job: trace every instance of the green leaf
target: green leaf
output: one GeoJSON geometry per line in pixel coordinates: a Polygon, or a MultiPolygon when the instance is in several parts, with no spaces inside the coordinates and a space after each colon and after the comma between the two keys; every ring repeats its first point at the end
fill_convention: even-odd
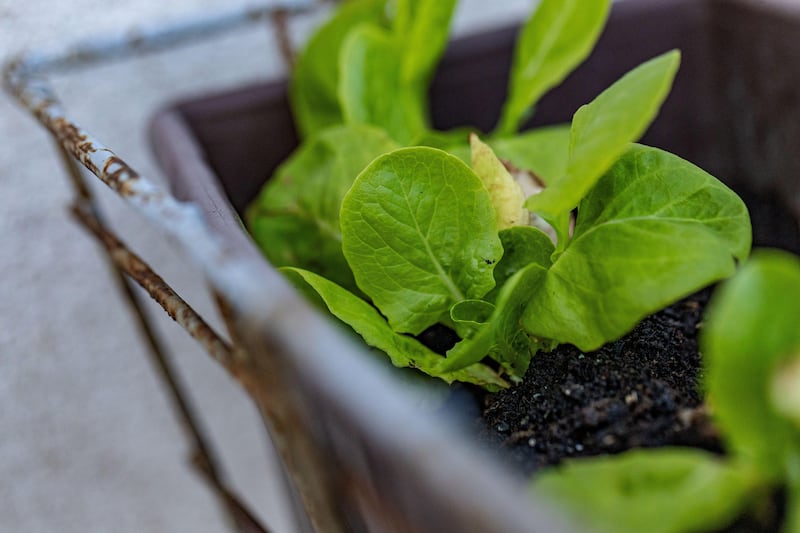
{"type": "Polygon", "coordinates": [[[341,235],[339,227],[339,214],[342,200],[358,174],[376,157],[397,148],[395,143],[382,131],[370,126],[335,126],[306,141],[276,172],[247,211],[247,223],[253,238],[275,266],[296,266],[318,273],[351,290],[357,290],[352,274],[341,250],[341,235]]]}
{"type": "Polygon", "coordinates": [[[757,487],[756,477],[751,470],[722,460],[707,452],[693,449],[664,448],[651,450],[635,450],[616,456],[573,460],[539,475],[533,482],[534,493],[540,498],[548,499],[580,519],[587,529],[617,533],[683,533],[691,531],[717,531],[730,523],[747,507],[749,498],[757,487]]]}
{"type": "Polygon", "coordinates": [[[787,489],[788,494],[787,499],[787,504],[786,516],[781,531],[785,533],[800,533],[800,486],[796,477],[798,464],[795,462],[794,475],[787,489]]]}
{"type": "Polygon", "coordinates": [[[506,387],[507,383],[497,376],[495,372],[483,365],[476,365],[454,372],[440,372],[438,367],[443,358],[429,349],[414,338],[396,333],[389,326],[384,318],[368,303],[334,283],[313,273],[299,269],[283,268],[283,272],[300,278],[317,292],[332,314],[362,336],[366,343],[386,353],[394,366],[416,368],[427,374],[441,379],[447,382],[460,381],[476,384],[493,391],[506,387]]]}
{"type": "Polygon", "coordinates": [[[407,144],[426,130],[426,113],[424,95],[402,80],[402,66],[404,54],[404,43],[388,32],[374,26],[362,26],[350,32],[342,49],[339,60],[341,73],[339,87],[339,96],[346,122],[370,124],[384,128],[398,143],[407,144]]]}
{"type": "Polygon", "coordinates": [[[468,140],[473,128],[462,127],[447,131],[429,130],[426,131],[412,141],[411,146],[426,146],[440,149],[449,153],[457,157],[465,163],[471,165],[471,153],[468,140]]]}
{"type": "Polygon", "coordinates": [[[565,77],[589,55],[602,30],[609,10],[610,0],[541,0],[535,13],[522,29],[515,49],[508,94],[498,129],[499,134],[514,134],[530,110],[544,93],[562,82],[565,77]]]}
{"type": "Polygon", "coordinates": [[[521,319],[530,299],[530,295],[541,285],[541,281],[547,273],[546,268],[539,264],[533,262],[518,272],[504,285],[499,294],[494,311],[488,321],[481,326],[473,337],[462,340],[447,353],[447,358],[441,367],[441,371],[455,371],[469,366],[489,355],[499,363],[514,381],[522,380],[531,358],[541,347],[551,347],[550,343],[543,339],[538,339],[527,334],[521,326],[521,319]]]}
{"type": "Polygon", "coordinates": [[[495,329],[491,324],[491,318],[490,323],[481,325],[481,327],[476,328],[471,336],[463,339],[447,352],[447,358],[441,362],[438,370],[444,373],[458,371],[478,363],[490,354],[496,345],[496,333],[495,329]]]}
{"type": "MultiPolygon", "coordinates": [[[[530,358],[541,348],[552,348],[551,344],[542,339],[531,338],[521,326],[521,319],[529,301],[539,287],[547,269],[552,265],[550,259],[554,247],[549,237],[539,230],[529,226],[518,226],[501,231],[499,234],[504,251],[503,256],[494,269],[496,287],[485,296],[486,300],[495,303],[491,316],[476,328],[477,333],[457,344],[447,355],[447,360],[443,365],[443,370],[456,370],[477,362],[489,355],[502,364],[512,379],[521,379],[527,369],[530,358]]],[[[451,309],[451,318],[464,318],[465,312],[455,316],[451,309]]]]}
{"type": "Polygon", "coordinates": [[[494,268],[495,288],[485,298],[489,301],[495,301],[496,296],[509,279],[516,273],[531,263],[539,264],[546,269],[552,265],[551,258],[554,251],[554,247],[549,237],[541,231],[531,226],[518,226],[504,230],[499,233],[504,252],[503,257],[494,268]]]}
{"type": "Polygon", "coordinates": [[[395,33],[404,45],[401,78],[404,83],[418,87],[424,92],[448,40],[450,22],[458,0],[397,0],[394,24],[395,33]]]}
{"type": "Polygon", "coordinates": [[[735,454],[752,462],[768,477],[782,480],[787,470],[789,457],[799,444],[797,428],[777,410],[771,396],[771,385],[785,368],[782,363],[794,362],[800,355],[800,259],[788,253],[774,250],[756,251],[735,276],[720,288],[711,302],[701,343],[707,369],[707,389],[714,406],[715,416],[730,448],[735,454]]]}
{"type": "Polygon", "coordinates": [[[546,266],[533,262],[521,270],[508,281],[501,292],[497,302],[498,311],[493,320],[495,332],[495,347],[491,355],[514,380],[521,380],[528,368],[531,358],[541,349],[549,350],[556,346],[551,340],[530,335],[522,326],[522,319],[530,301],[530,294],[541,285],[541,281],[546,275],[546,266]]]}
{"type": "Polygon", "coordinates": [[[499,231],[514,226],[527,225],[529,213],[522,207],[525,199],[521,187],[508,171],[500,160],[496,157],[491,148],[480,140],[476,134],[470,134],[471,156],[471,165],[474,172],[481,180],[488,191],[496,212],[496,226],[499,231]]]}
{"type": "Polygon", "coordinates": [[[494,311],[495,307],[492,303],[477,299],[471,299],[458,302],[453,305],[450,310],[450,315],[453,322],[458,323],[479,326],[487,322],[494,311]]]}
{"type": "Polygon", "coordinates": [[[353,28],[361,24],[381,25],[385,20],[385,0],[352,0],[341,4],[332,18],[321,27],[309,41],[305,49],[299,56],[292,74],[289,94],[294,118],[301,136],[305,137],[326,127],[341,124],[344,120],[338,97],[339,75],[339,59],[340,51],[347,35],[353,28]]]}
{"type": "Polygon", "coordinates": [[[460,337],[465,338],[473,336],[476,331],[489,320],[495,308],[494,304],[484,300],[474,299],[470,299],[457,302],[450,308],[450,317],[460,337]]]}
{"type": "Polygon", "coordinates": [[[492,139],[488,142],[497,156],[512,163],[515,167],[533,172],[539,178],[545,183],[552,183],[565,174],[569,155],[570,125],[555,125],[531,130],[512,137],[504,137],[492,139]]]}
{"type": "Polygon", "coordinates": [[[569,162],[566,174],[561,178],[553,182],[541,193],[528,199],[526,206],[550,222],[575,207],[596,182],[629,147],[630,143],[636,141],[645,131],[656,115],[668,93],[680,62],[680,52],[672,51],[646,62],[627,74],[602,93],[591,103],[581,107],[574,116],[571,129],[569,162]]]}
{"type": "Polygon", "coordinates": [[[735,258],[744,259],[749,254],[751,230],[746,207],[736,194],[707,173],[674,155],[652,148],[634,145],[600,180],[580,205],[574,235],[567,248],[554,262],[541,286],[533,296],[523,321],[525,328],[534,335],[574,344],[583,350],[592,350],[626,333],[643,317],[713,282],[732,275],[735,269],[735,258]]]}
{"type": "Polygon", "coordinates": [[[400,149],[377,159],[359,175],[343,202],[341,216],[344,254],[354,273],[357,284],[387,318],[395,331],[417,334],[448,316],[450,307],[458,301],[483,297],[494,285],[492,270],[502,255],[502,247],[494,226],[494,210],[487,192],[475,174],[457,158],[434,148],[418,147],[400,149]]]}

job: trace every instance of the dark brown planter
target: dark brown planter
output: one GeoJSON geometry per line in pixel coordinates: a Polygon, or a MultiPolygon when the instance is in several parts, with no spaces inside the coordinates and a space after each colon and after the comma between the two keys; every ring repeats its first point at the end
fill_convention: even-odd
{"type": "MultiPolygon", "coordinates": [[[[592,57],[561,86],[542,100],[531,125],[569,121],[573,112],[628,70],[647,59],[674,47],[683,50],[683,61],[673,92],[643,142],[671,151],[703,167],[738,191],[752,209],[756,245],[776,245],[800,252],[800,147],[800,4],[789,0],[629,0],[616,3],[606,31],[592,57]]],[[[293,149],[297,142],[282,82],[250,87],[174,104],[158,114],[152,124],[153,147],[177,198],[194,202],[204,210],[212,231],[228,241],[241,254],[254,257],[260,255],[242,229],[238,216],[278,165],[293,149]]],[[[515,507],[488,494],[485,505],[476,511],[473,503],[461,505],[423,476],[404,475],[391,453],[373,449],[367,457],[348,457],[347,447],[323,450],[358,476],[371,478],[353,490],[355,501],[346,513],[368,531],[479,531],[491,524],[494,531],[554,531],[552,523],[533,507],[508,512],[515,507]]],[[[440,129],[469,124],[488,131],[494,125],[503,100],[515,32],[512,27],[453,42],[431,89],[433,121],[440,129]]],[[[373,441],[369,433],[372,422],[348,407],[360,392],[353,390],[354,398],[344,398],[327,410],[325,425],[341,424],[354,440],[373,441]]],[[[465,472],[448,472],[446,463],[441,467],[457,494],[460,484],[483,484],[482,479],[465,472]]],[[[517,481],[498,468],[496,477],[512,488],[517,481]]],[[[314,391],[315,383],[302,383],[297,387],[314,391]]],[[[454,436],[451,447],[468,447],[454,436]]]]}

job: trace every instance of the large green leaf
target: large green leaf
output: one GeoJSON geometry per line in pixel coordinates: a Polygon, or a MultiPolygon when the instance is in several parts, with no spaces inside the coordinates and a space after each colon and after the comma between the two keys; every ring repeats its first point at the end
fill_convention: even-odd
{"type": "Polygon", "coordinates": [[[800,438],[797,428],[775,408],[771,388],[773,381],[785,370],[780,363],[795,361],[800,357],[800,259],[785,252],[758,250],[732,279],[725,283],[715,295],[711,303],[705,328],[701,339],[707,370],[706,382],[716,418],[729,446],[735,454],[755,463],[765,476],[782,479],[788,471],[788,461],[798,450],[800,438]]]}
{"type": "Polygon", "coordinates": [[[488,142],[498,157],[508,161],[518,168],[532,172],[545,183],[551,183],[562,177],[566,172],[569,153],[570,125],[555,125],[536,129],[524,132],[516,136],[495,138],[488,142]]]}
{"type": "Polygon", "coordinates": [[[427,84],[447,43],[451,18],[458,0],[396,0],[396,11],[394,19],[394,29],[404,48],[402,64],[401,79],[405,83],[427,91],[427,84]]]}
{"type": "Polygon", "coordinates": [[[515,51],[509,86],[509,92],[498,128],[498,134],[514,134],[530,110],[543,94],[558,84],[589,55],[605,23],[611,0],[541,0],[534,14],[522,29],[515,51]]]}
{"type": "Polygon", "coordinates": [[[275,266],[296,266],[318,273],[351,290],[356,290],[355,281],[341,251],[341,235],[339,225],[339,214],[343,197],[359,173],[376,157],[397,148],[395,144],[383,131],[368,126],[352,125],[331,128],[309,139],[280,167],[247,211],[247,222],[253,238],[275,266]]]}
{"type": "Polygon", "coordinates": [[[290,99],[294,117],[301,135],[305,137],[326,127],[342,123],[344,119],[338,97],[339,75],[339,59],[340,51],[347,35],[353,28],[361,24],[381,25],[385,20],[385,8],[386,0],[351,0],[341,5],[331,19],[322,26],[309,41],[305,49],[299,56],[292,75],[290,89],[290,99]]]}
{"type": "Polygon", "coordinates": [[[405,51],[403,42],[387,31],[371,26],[362,26],[351,31],[346,40],[339,58],[341,73],[339,84],[339,98],[342,105],[345,120],[350,123],[372,124],[383,128],[398,142],[405,144],[418,137],[426,128],[426,111],[424,98],[420,92],[402,80],[402,65],[405,51]]]}
{"type": "Polygon", "coordinates": [[[497,390],[508,385],[488,367],[479,364],[453,372],[440,372],[439,367],[443,358],[426,347],[414,338],[394,332],[383,317],[368,303],[334,283],[313,273],[299,269],[285,268],[281,270],[291,276],[297,276],[316,291],[332,314],[362,336],[366,343],[386,353],[394,366],[416,368],[434,377],[440,378],[448,383],[459,381],[476,384],[491,390],[497,390]]]}
{"type": "Polygon", "coordinates": [[[543,193],[529,198],[526,206],[550,221],[575,207],[596,182],[628,148],[630,144],[640,137],[655,117],[669,91],[680,62],[680,52],[672,51],[651,60],[631,71],[598,96],[594,101],[581,107],[574,116],[571,129],[569,163],[564,176],[550,183],[543,193]]]}
{"type": "Polygon", "coordinates": [[[344,254],[354,273],[357,284],[373,301],[396,331],[418,334],[431,325],[447,318],[450,307],[459,300],[483,297],[494,285],[492,270],[502,255],[502,247],[495,228],[495,212],[488,194],[478,177],[460,160],[440,150],[424,147],[400,149],[379,158],[359,175],[343,202],[341,216],[344,254]]]}
{"type": "Polygon", "coordinates": [[[750,251],[751,231],[747,209],[737,195],[707,173],[674,155],[649,147],[634,145],[601,179],[581,203],[573,239],[551,267],[541,287],[533,294],[523,322],[527,330],[535,335],[573,344],[584,350],[591,350],[626,333],[643,317],[688,294],[732,274],[735,269],[735,258],[744,259],[750,251]]]}
{"type": "Polygon", "coordinates": [[[570,512],[589,530],[613,533],[681,533],[719,530],[734,520],[748,505],[748,499],[757,487],[756,478],[751,470],[723,460],[707,452],[693,449],[665,448],[650,450],[635,450],[617,456],[573,460],[541,474],[534,480],[533,487],[535,494],[570,512]]]}

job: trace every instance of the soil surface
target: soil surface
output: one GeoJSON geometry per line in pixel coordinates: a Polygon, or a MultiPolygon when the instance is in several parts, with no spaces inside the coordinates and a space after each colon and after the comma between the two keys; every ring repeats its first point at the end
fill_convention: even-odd
{"type": "MultiPolygon", "coordinates": [[[[672,305],[642,321],[631,333],[595,352],[583,353],[574,347],[563,345],[551,352],[536,354],[522,383],[502,392],[491,394],[472,389],[468,391],[475,406],[473,424],[481,446],[498,451],[498,455],[515,470],[530,476],[543,467],[557,464],[567,458],[618,453],[632,448],[674,445],[693,446],[723,454],[722,445],[702,403],[702,369],[698,346],[698,333],[702,329],[704,311],[712,290],[705,289],[672,305]]],[[[771,510],[760,509],[758,517],[747,514],[723,531],[726,533],[779,532],[779,517],[783,515],[783,496],[776,493],[771,510]]],[[[460,390],[461,404],[468,395],[465,388],[460,390]]]]}
{"type": "Polygon", "coordinates": [[[482,395],[482,417],[476,423],[482,445],[503,449],[502,457],[526,476],[544,466],[556,464],[565,458],[614,453],[637,447],[655,447],[669,445],[691,445],[721,452],[718,440],[705,414],[699,387],[701,375],[697,338],[710,290],[703,290],[643,320],[630,334],[594,352],[584,354],[573,346],[563,345],[548,353],[539,353],[534,357],[522,383],[500,393],[482,395]]]}
{"type": "MultiPolygon", "coordinates": [[[[551,352],[536,354],[521,384],[495,394],[465,385],[453,385],[451,397],[443,409],[468,423],[476,433],[479,445],[494,452],[514,470],[525,476],[535,475],[538,470],[569,458],[619,453],[634,448],[677,445],[696,447],[723,454],[722,444],[702,401],[702,362],[698,347],[698,335],[703,326],[704,311],[714,288],[707,288],[676,303],[643,320],[630,334],[594,352],[584,353],[569,345],[563,345],[551,352]]],[[[777,196],[740,192],[751,210],[755,247],[771,246],[800,253],[800,236],[792,214],[777,196]]],[[[778,490],[770,501],[744,515],[720,533],[778,532],[786,509],[785,494],[778,490]]],[[[452,331],[437,325],[421,335],[419,340],[443,355],[458,339],[452,331]]]]}

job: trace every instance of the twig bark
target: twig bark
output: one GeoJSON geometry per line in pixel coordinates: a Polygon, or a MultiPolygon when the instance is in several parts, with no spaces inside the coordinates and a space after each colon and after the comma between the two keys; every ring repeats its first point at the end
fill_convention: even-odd
{"type": "Polygon", "coordinates": [[[116,283],[131,311],[135,322],[146,344],[149,357],[164,385],[173,408],[178,416],[179,423],[192,446],[191,463],[216,495],[233,528],[240,533],[269,533],[268,529],[262,525],[258,521],[226,486],[215,454],[188,397],[185,387],[152,326],[126,275],[130,275],[146,290],[161,293],[161,299],[153,297],[196,338],[204,339],[202,343],[214,357],[228,366],[232,364],[231,348],[158,276],[142,261],[126,249],[122,243],[106,230],[92,193],[73,157],[57,142],[57,149],[77,196],[72,212],[79,222],[103,244],[116,283]],[[167,310],[167,304],[173,308],[174,312],[167,310]]]}
{"type": "Polygon", "coordinates": [[[104,247],[118,277],[119,285],[134,311],[136,321],[147,343],[152,360],[159,372],[183,427],[195,450],[192,456],[192,464],[202,475],[218,498],[233,524],[240,533],[268,533],[268,529],[258,521],[226,486],[211,447],[186,396],[185,389],[162,348],[124,274],[128,276],[145,289],[152,298],[214,357],[234,374],[232,348],[215,333],[195,311],[171,289],[168,284],[99,222],[87,205],[76,203],[72,208],[72,214],[104,247]]]}
{"type": "Polygon", "coordinates": [[[271,19],[273,29],[280,53],[284,61],[286,67],[289,71],[293,70],[296,64],[296,53],[291,38],[289,30],[289,13],[285,10],[280,9],[273,12],[271,19]]]}

